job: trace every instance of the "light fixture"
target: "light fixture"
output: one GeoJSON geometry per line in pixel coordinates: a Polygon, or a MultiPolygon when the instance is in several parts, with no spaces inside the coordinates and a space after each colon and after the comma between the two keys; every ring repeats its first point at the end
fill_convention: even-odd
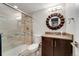
{"type": "Polygon", "coordinates": [[[70,25],[71,21],[75,22],[75,18],[71,17],[72,18],[68,18],[69,22],[70,25]]]}
{"type": "Polygon", "coordinates": [[[50,12],[54,12],[55,11],[62,10],[62,6],[56,6],[52,8],[49,8],[48,11],[50,12]]]}
{"type": "Polygon", "coordinates": [[[13,7],[16,9],[19,7],[15,5],[13,7]]]}
{"type": "Polygon", "coordinates": [[[48,11],[51,12],[53,8],[49,8],[48,11]]]}

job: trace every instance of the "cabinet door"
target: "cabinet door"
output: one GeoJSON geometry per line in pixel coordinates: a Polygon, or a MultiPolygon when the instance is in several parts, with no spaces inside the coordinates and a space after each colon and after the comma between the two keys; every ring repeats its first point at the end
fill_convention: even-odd
{"type": "Polygon", "coordinates": [[[43,37],[42,38],[42,56],[53,56],[53,40],[51,38],[43,37]]]}
{"type": "Polygon", "coordinates": [[[69,40],[59,39],[55,39],[54,44],[54,56],[71,56],[72,54],[72,47],[70,43],[73,41],[69,40]]]}

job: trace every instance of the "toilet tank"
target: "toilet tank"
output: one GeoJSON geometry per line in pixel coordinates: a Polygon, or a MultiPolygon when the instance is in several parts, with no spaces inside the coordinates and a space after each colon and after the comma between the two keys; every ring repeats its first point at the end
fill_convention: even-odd
{"type": "Polygon", "coordinates": [[[39,35],[35,34],[34,36],[33,34],[33,42],[36,43],[40,43],[41,41],[41,35],[39,35]]]}

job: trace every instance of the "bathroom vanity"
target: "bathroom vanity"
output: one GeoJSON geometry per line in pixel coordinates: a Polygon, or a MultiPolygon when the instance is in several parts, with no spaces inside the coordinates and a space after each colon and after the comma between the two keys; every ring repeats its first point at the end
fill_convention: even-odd
{"type": "Polygon", "coordinates": [[[42,56],[72,56],[72,52],[73,50],[71,44],[70,44],[73,40],[73,35],[72,34],[64,33],[57,32],[49,33],[51,32],[46,32],[45,35],[42,36],[42,56]]]}

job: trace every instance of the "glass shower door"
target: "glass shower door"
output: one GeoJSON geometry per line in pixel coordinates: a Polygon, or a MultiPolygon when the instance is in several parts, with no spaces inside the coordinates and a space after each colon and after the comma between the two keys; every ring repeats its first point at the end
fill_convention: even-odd
{"type": "Polygon", "coordinates": [[[21,36],[20,33],[20,27],[18,23],[21,19],[21,13],[3,4],[0,4],[0,33],[2,37],[1,36],[2,44],[2,55],[4,55],[5,54],[6,56],[6,52],[22,44],[24,44],[23,40],[19,40],[20,36],[21,36]]]}

